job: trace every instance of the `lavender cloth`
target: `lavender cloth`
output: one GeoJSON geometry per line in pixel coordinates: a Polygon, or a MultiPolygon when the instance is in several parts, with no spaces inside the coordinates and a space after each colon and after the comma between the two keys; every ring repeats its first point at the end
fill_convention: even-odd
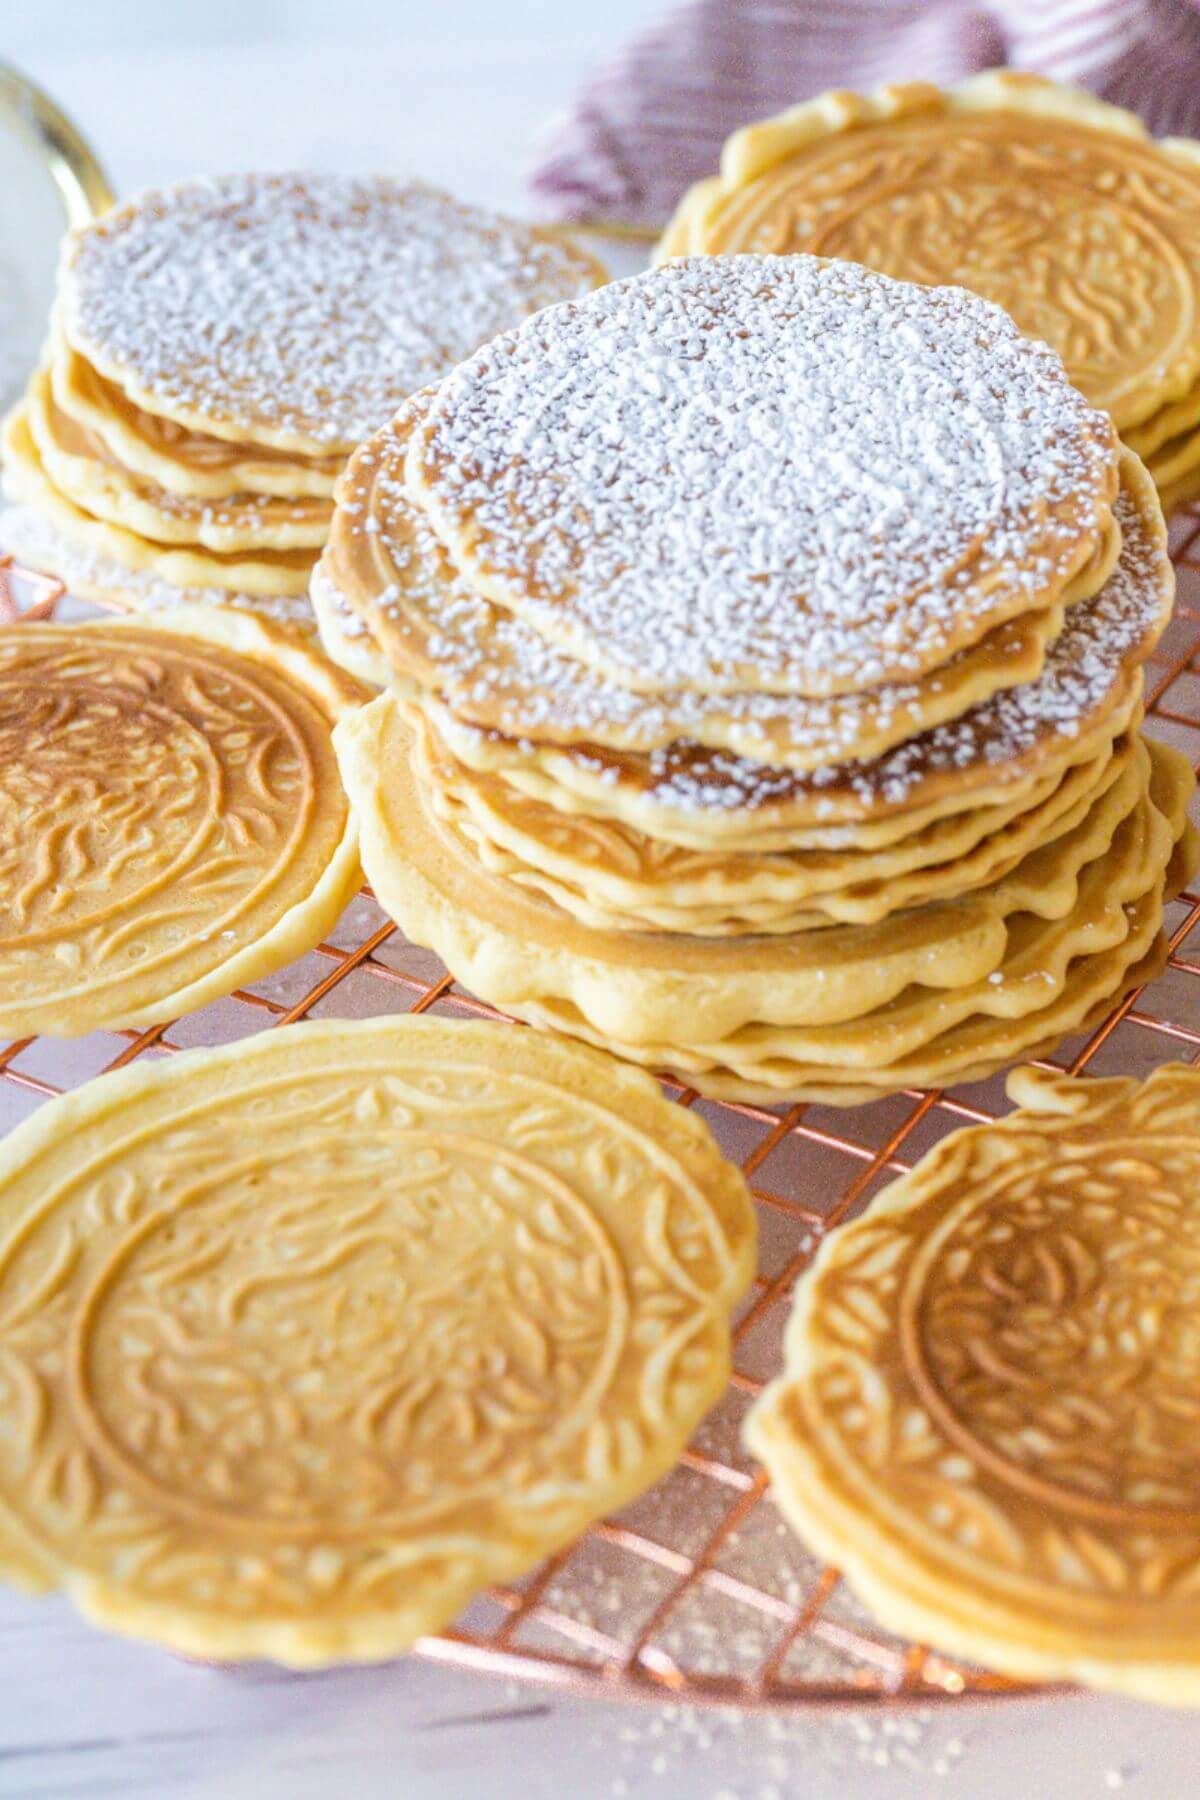
{"type": "Polygon", "coordinates": [[[530,184],[538,210],[546,217],[660,226],[691,181],[715,172],[722,143],[733,130],[832,87],[867,88],[888,80],[923,79],[945,85],[977,71],[1006,64],[1077,84],[1138,113],[1154,133],[1200,136],[1200,0],[997,0],[982,6],[959,0],[692,0],[672,8],[659,25],[629,42],[589,80],[566,115],[551,128],[530,184]]]}

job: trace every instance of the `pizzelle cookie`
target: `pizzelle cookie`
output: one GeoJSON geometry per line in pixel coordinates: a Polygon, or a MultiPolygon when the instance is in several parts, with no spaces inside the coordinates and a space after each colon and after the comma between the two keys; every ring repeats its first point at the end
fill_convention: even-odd
{"type": "Polygon", "coordinates": [[[1022,337],[1004,313],[958,288],[923,289],[813,256],[681,260],[550,309],[477,351],[438,387],[407,448],[407,486],[474,590],[589,666],[634,691],[831,696],[921,677],[1019,615],[1052,605],[1101,545],[1116,494],[1113,425],[1069,385],[1056,355],[1022,337]]]}
{"type": "Polygon", "coordinates": [[[1178,139],[1155,143],[1135,115],[1032,75],[992,71],[945,93],[925,83],[890,85],[866,94],[833,92],[733,134],[722,153],[720,174],[689,193],[660,245],[659,256],[800,251],[848,259],[909,281],[961,284],[1004,306],[1024,331],[1056,347],[1073,382],[1124,429],[1145,426],[1163,409],[1193,396],[1200,370],[1200,162],[1194,145],[1178,139]]]}
{"type": "Polygon", "coordinates": [[[159,544],[83,509],[50,480],[30,428],[28,410],[22,404],[6,418],[0,435],[6,493],[19,502],[16,525],[0,514],[0,542],[19,555],[31,529],[22,514],[32,514],[34,534],[41,525],[49,555],[35,565],[67,582],[76,595],[110,601],[121,609],[142,603],[144,581],[181,590],[212,592],[220,601],[239,602],[268,616],[278,613],[280,600],[303,598],[310,582],[313,550],[216,551],[197,544],[159,544]],[[82,582],[72,575],[81,568],[82,582]]]}
{"type": "MultiPolygon", "coordinates": [[[[810,843],[878,845],[922,828],[932,819],[1019,798],[1035,783],[1107,748],[1135,716],[1142,688],[1140,667],[1166,624],[1175,591],[1164,526],[1152,485],[1139,463],[1124,459],[1129,485],[1115,508],[1122,533],[1121,559],[1098,596],[1069,609],[1037,679],[997,693],[988,701],[872,760],[830,764],[808,774],[708,750],[685,739],[649,756],[609,752],[589,741],[563,747],[472,728],[440,699],[421,700],[435,730],[456,758],[475,769],[497,773],[521,791],[565,811],[618,820],[661,840],[695,848],[784,849],[810,843]]],[[[343,663],[348,655],[326,629],[325,643],[343,663]]]]}
{"type": "Polygon", "coordinates": [[[30,433],[48,479],[74,505],[113,525],[165,545],[182,544],[223,553],[263,550],[319,549],[326,539],[333,511],[330,500],[303,494],[293,497],[252,493],[237,494],[222,500],[174,493],[154,486],[125,468],[97,435],[65,414],[54,401],[45,371],[33,376],[25,401],[30,433]]]}
{"type": "Polygon", "coordinates": [[[499,779],[467,771],[440,754],[426,726],[415,754],[438,816],[470,840],[485,867],[547,895],[579,921],[606,929],[660,929],[712,935],[808,930],[835,923],[873,923],[896,911],[928,900],[953,898],[1001,878],[1036,847],[1072,831],[1128,767],[1135,754],[1134,739],[1126,736],[1112,754],[1075,767],[1028,806],[999,807],[937,822],[915,837],[877,850],[833,849],[738,855],[685,850],[604,821],[564,813],[522,795],[499,779]]]}
{"type": "Polygon", "coordinates": [[[730,1311],[754,1270],[754,1213],[742,1173],[722,1159],[702,1121],[666,1101],[651,1080],[588,1051],[494,1025],[410,1018],[310,1023],[104,1077],[44,1108],[0,1148],[0,1396],[0,1572],[33,1591],[62,1588],[95,1623],[205,1658],[269,1657],[298,1667],[389,1657],[447,1623],[480,1588],[518,1576],[666,1472],[728,1379],[730,1311]]]}
{"type": "Polygon", "coordinates": [[[457,202],[422,185],[313,175],[228,176],[143,195],[67,238],[45,362],[6,427],[4,452],[7,488],[19,505],[0,520],[0,540],[22,556],[42,515],[39,565],[89,596],[133,607],[155,604],[160,587],[312,623],[310,611],[277,604],[303,595],[330,522],[334,482],[347,452],[390,416],[405,397],[498,330],[512,327],[541,305],[589,290],[604,274],[591,258],[561,238],[457,202]]]}
{"type": "Polygon", "coordinates": [[[179,184],[110,211],[65,244],[59,283],[59,323],[68,345],[145,410],[230,442],[268,445],[304,456],[347,452],[387,421],[404,399],[492,336],[545,305],[588,290],[602,273],[593,260],[561,237],[467,206],[424,184],[325,175],[260,173],[179,184]]]}
{"type": "Polygon", "coordinates": [[[331,498],[344,460],[340,454],[304,458],[263,445],[241,444],[208,435],[136,406],[117,385],[104,379],[68,344],[52,320],[48,372],[54,399],[61,412],[100,439],[116,462],[131,473],[172,493],[220,499],[247,492],[291,496],[310,494],[331,498]]]}
{"type": "MultiPolygon", "coordinates": [[[[403,485],[408,448],[431,402],[422,395],[353,458],[343,479],[329,545],[312,585],[328,594],[320,609],[343,607],[364,622],[397,679],[438,694],[462,722],[535,742],[579,743],[642,754],[684,739],[756,760],[804,770],[854,758],[864,761],[987,700],[992,694],[1036,679],[1068,610],[1100,592],[1118,565],[1122,544],[1121,518],[1158,513],[1151,485],[1133,457],[1123,459],[1121,492],[1093,554],[1050,606],[1033,608],[1003,623],[923,676],[834,697],[763,693],[705,694],[684,688],[646,695],[623,686],[548,644],[532,625],[483,599],[460,572],[403,485]]],[[[329,646],[337,655],[336,626],[329,646]]]]}
{"type": "Polygon", "coordinates": [[[946,1138],[858,1220],[832,1234],[798,1287],[783,1373],[749,1417],[747,1441],[769,1467],[777,1499],[802,1536],[834,1562],[886,1626],[1018,1677],[1066,1678],[1167,1703],[1200,1704],[1200,1616],[1192,1574],[1200,1548],[1200,1473],[1196,1458],[1193,1289],[1200,1167],[1200,1073],[1174,1064],[1147,1079],[1078,1080],[1025,1068],[1008,1081],[1018,1112],[946,1138]]]}
{"type": "Polygon", "coordinates": [[[1155,750],[1162,807],[1148,794],[1149,760],[1144,757],[1133,784],[1104,796],[1105,819],[1086,822],[1068,848],[1051,844],[1027,872],[958,900],[918,908],[873,927],[840,927],[808,933],[714,939],[684,935],[597,930],[484,867],[466,842],[440,822],[414,765],[415,732],[400,703],[386,695],[341,722],[336,733],[339,762],[359,820],[364,867],[379,901],[414,941],[432,947],[466,984],[494,1004],[521,1016],[562,1002],[623,1054],[669,1068],[722,1060],[733,1033],[752,1061],[786,1045],[786,1052],[887,1070],[909,1050],[976,1013],[1014,1017],[1036,1012],[1060,995],[1073,958],[1124,942],[1130,931],[1125,904],[1160,889],[1191,787],[1189,766],[1170,752],[1155,750]],[[1011,980],[1001,972],[1016,943],[1020,966],[1011,980]],[[1134,801],[1119,830],[1114,820],[1134,801]]]}
{"type": "Polygon", "coordinates": [[[362,693],[292,635],[242,613],[185,607],[167,616],[65,625],[24,623],[0,633],[0,1034],[69,1036],[156,1023],[260,978],[319,943],[359,883],[357,838],[330,741],[333,724],[362,693]]]}

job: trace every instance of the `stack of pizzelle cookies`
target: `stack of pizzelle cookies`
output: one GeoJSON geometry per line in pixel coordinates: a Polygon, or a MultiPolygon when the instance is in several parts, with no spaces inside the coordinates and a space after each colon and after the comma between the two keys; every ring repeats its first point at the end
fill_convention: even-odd
{"type": "Polygon", "coordinates": [[[959,283],[1003,305],[1023,329],[1057,348],[1071,378],[1096,405],[1109,409],[1126,443],[1147,460],[1168,512],[1200,493],[1200,154],[1192,140],[1153,140],[1136,115],[1029,73],[991,71],[947,92],[925,83],[890,84],[867,94],[833,91],[735,133],[725,145],[718,173],[689,190],[662,238],[657,255],[806,252],[858,261],[885,274],[925,283],[959,283]]]}
{"type": "Polygon", "coordinates": [[[160,606],[176,600],[240,601],[312,629],[307,582],[331,521],[333,485],[348,453],[390,417],[404,398],[499,330],[514,326],[541,305],[586,291],[603,273],[583,252],[534,229],[465,205],[425,186],[323,176],[258,174],[191,183],[137,198],[67,238],[45,358],[3,431],[4,475],[15,506],[0,518],[0,543],[27,562],[64,579],[76,594],[120,605],[160,606]]]}
{"type": "Polygon", "coordinates": [[[1194,779],[1182,757],[1139,738],[1143,662],[1163,629],[1173,593],[1161,507],[1148,473],[1067,379],[1057,356],[972,293],[895,282],[847,262],[751,256],[680,261],[541,314],[414,399],[349,465],[312,594],[331,655],[390,689],[335,732],[369,881],[400,926],[492,1004],[730,1099],[858,1101],[896,1088],[977,1078],[1082,1028],[1156,969],[1164,903],[1196,866],[1185,810],[1194,779]]]}

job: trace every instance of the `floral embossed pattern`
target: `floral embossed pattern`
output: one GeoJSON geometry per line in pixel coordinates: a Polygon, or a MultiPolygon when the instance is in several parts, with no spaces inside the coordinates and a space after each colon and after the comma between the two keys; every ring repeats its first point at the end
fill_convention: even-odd
{"type": "Polygon", "coordinates": [[[1190,145],[1152,140],[1134,115],[1036,77],[1000,70],[944,92],[924,83],[892,84],[866,94],[828,93],[773,119],[745,126],[726,143],[719,175],[692,188],[660,244],[659,255],[805,252],[857,261],[884,274],[932,285],[958,284],[1003,306],[1026,333],[1054,345],[1076,385],[1124,429],[1162,418],[1153,450],[1170,431],[1172,403],[1192,394],[1200,364],[1200,165],[1190,145]]]}
{"type": "Polygon", "coordinates": [[[353,888],[357,866],[354,838],[330,743],[331,725],[354,691],[312,656],[257,622],[195,612],[178,615],[178,629],[159,624],[23,625],[0,633],[0,1024],[8,1034],[81,1034],[97,1027],[148,1023],[216,992],[225,992],[317,942],[353,888]]]}
{"type": "Polygon", "coordinates": [[[450,1619],[476,1588],[518,1572],[661,1475],[728,1377],[728,1312],[753,1268],[753,1216],[743,1176],[721,1158],[702,1123],[665,1101],[651,1081],[585,1052],[495,1026],[412,1019],[302,1026],[108,1078],[55,1104],[7,1140],[0,1166],[0,1567],[20,1581],[65,1586],[93,1618],[204,1655],[268,1654],[298,1664],[391,1654],[450,1619]]]}
{"type": "Polygon", "coordinates": [[[1114,139],[1099,145],[1094,131],[1038,121],[1036,134],[1015,135],[1010,117],[916,120],[868,129],[768,174],[734,203],[718,235],[724,249],[782,252],[801,250],[858,261],[889,275],[935,285],[954,280],[1005,307],[1029,334],[1053,343],[1076,382],[1099,404],[1117,406],[1185,353],[1196,326],[1196,296],[1200,273],[1200,185],[1192,171],[1172,168],[1151,150],[1114,139]]]}
{"type": "Polygon", "coordinates": [[[1200,1701],[1200,1483],[1197,1302],[1200,1297],[1200,1071],[1167,1065],[1143,1084],[1124,1078],[1083,1082],[1024,1069],[1009,1086],[1022,1111],[946,1139],[823,1252],[802,1285],[790,1330],[786,1372],[758,1407],[750,1433],[797,1528],[829,1554],[888,1624],[1016,1675],[1066,1675],[1164,1700],[1200,1701]]]}

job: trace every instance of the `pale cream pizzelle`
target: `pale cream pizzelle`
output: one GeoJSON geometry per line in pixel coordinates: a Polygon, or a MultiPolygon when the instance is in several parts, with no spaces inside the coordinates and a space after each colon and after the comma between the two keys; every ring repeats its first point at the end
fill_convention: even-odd
{"type": "Polygon", "coordinates": [[[1125,431],[1190,393],[1200,370],[1200,173],[1195,145],[1183,140],[1154,141],[1136,116],[1083,92],[1022,73],[992,71],[945,92],[925,83],[893,84],[864,94],[831,92],[733,134],[722,153],[720,174],[684,198],[658,255],[809,251],[849,259],[907,280],[960,283],[1001,304],[1025,331],[1057,348],[1073,381],[1125,431]]]}
{"type": "Polygon", "coordinates": [[[924,833],[878,850],[817,850],[738,855],[684,850],[612,823],[562,812],[521,794],[501,779],[468,770],[447,756],[426,724],[416,752],[418,770],[440,816],[453,818],[489,868],[546,895],[583,922],[608,928],[678,930],[708,934],[813,929],[827,923],[872,923],[905,906],[957,896],[1001,877],[1033,849],[1073,829],[1129,764],[1135,751],[1132,736],[1048,786],[1035,801],[937,822],[924,833]]]}
{"type": "MultiPolygon", "coordinates": [[[[581,743],[648,753],[684,738],[755,760],[805,770],[852,758],[867,760],[968,710],[1000,691],[1035,679],[1044,665],[1047,646],[1062,629],[1066,609],[1096,595],[1114,572],[1122,550],[1122,525],[1111,513],[1092,557],[1053,603],[1006,621],[926,676],[833,698],[766,694],[704,695],[689,691],[637,694],[549,645],[528,622],[484,600],[464,577],[403,487],[407,447],[433,399],[421,394],[352,458],[339,485],[339,502],[316,582],[339,608],[361,619],[397,680],[435,692],[462,722],[537,742],[581,743]]],[[[1152,485],[1132,456],[1121,464],[1120,517],[1158,516],[1152,485]]]]}
{"type": "Polygon", "coordinates": [[[0,1147],[0,1395],[0,1572],[30,1591],[64,1590],[92,1622],[190,1655],[223,1660],[264,1656],[297,1667],[388,1658],[449,1623],[479,1589],[517,1577],[665,1474],[729,1378],[729,1313],[754,1272],[754,1211],[743,1175],[721,1157],[703,1121],[665,1100],[652,1080],[589,1051],[494,1024],[411,1017],[314,1022],[105,1076],[41,1109],[0,1147]]]}
{"type": "Polygon", "coordinates": [[[115,384],[108,382],[68,345],[52,320],[48,356],[50,383],[55,403],[64,414],[95,435],[127,470],[173,493],[217,499],[245,491],[294,498],[304,495],[331,498],[344,461],[342,455],[302,458],[264,446],[210,437],[138,407],[115,384]]]}
{"type": "MultiPolygon", "coordinates": [[[[81,557],[94,557],[181,588],[215,588],[240,597],[292,598],[306,594],[316,552],[292,550],[226,554],[191,546],[163,547],[133,532],[103,521],[74,504],[49,480],[32,437],[23,405],[6,418],[0,438],[6,491],[21,504],[43,514],[65,541],[68,561],[73,548],[81,557]]],[[[58,575],[63,572],[54,563],[43,572],[58,575]]]]}
{"type": "Polygon", "coordinates": [[[1008,840],[1059,818],[1081,795],[1105,778],[1109,766],[1127,756],[1136,714],[1125,732],[1087,745],[1088,754],[1062,770],[1012,784],[1012,796],[938,817],[916,809],[911,828],[866,829],[860,842],[852,825],[800,829],[765,848],[675,843],[570,803],[569,794],[550,798],[509,778],[509,772],[474,767],[453,754],[428,715],[423,715],[422,738],[439,779],[447,780],[479,824],[497,842],[573,880],[584,862],[613,904],[635,904],[653,900],[653,888],[642,878],[668,873],[682,881],[687,899],[716,904],[734,896],[807,897],[841,887],[866,895],[872,885],[927,867],[959,865],[1008,840]]]}
{"type": "MultiPolygon", "coordinates": [[[[614,1043],[618,1036],[641,1046],[638,1062],[693,1071],[729,1063],[741,1073],[772,1065],[807,1063],[850,1072],[892,1070],[973,1017],[1021,1019],[1054,1003],[1068,985],[1071,967],[1080,957],[1124,943],[1130,929],[1125,907],[1158,888],[1172,849],[1174,830],[1144,798],[1144,769],[1125,788],[1141,786],[1143,797],[1113,835],[1111,816],[1130,803],[1116,791],[1096,811],[1109,814],[1060,851],[1037,853],[985,899],[1006,922],[1005,947],[996,967],[971,979],[935,989],[920,980],[872,1008],[864,991],[862,1010],[814,1025],[777,1011],[770,1021],[749,1020],[727,1035],[705,1038],[703,999],[697,999],[692,1026],[655,1043],[638,1030],[604,1036],[614,1043]]],[[[551,978],[528,990],[531,999],[585,1020],[590,1016],[589,995],[579,983],[556,995],[551,978]]],[[[926,913],[910,913],[887,922],[901,940],[926,913]]],[[[672,969],[677,939],[665,939],[660,952],[664,968],[672,969]]],[[[604,933],[592,932],[582,943],[594,950],[604,944],[604,933]]],[[[844,937],[861,944],[853,932],[831,934],[830,948],[844,937]]],[[[783,949],[793,940],[769,939],[783,949]]]]}
{"type": "Polygon", "coordinates": [[[1023,740],[1010,762],[977,754],[979,739],[965,746],[961,763],[948,760],[927,771],[915,759],[883,758],[882,764],[897,763],[893,782],[876,785],[872,778],[878,765],[849,765],[826,773],[834,777],[828,786],[779,770],[766,782],[759,768],[684,745],[644,762],[577,750],[574,754],[524,745],[460,726],[447,709],[422,699],[417,702],[441,742],[468,770],[498,775],[520,794],[568,815],[608,820],[689,850],[779,853],[801,848],[875,850],[900,843],[936,825],[969,823],[979,809],[1024,804],[1070,770],[1107,752],[1120,735],[1137,726],[1143,711],[1143,677],[1139,666],[1118,671],[1089,717],[1023,740]]]}
{"type": "Polygon", "coordinates": [[[72,1036],[162,1022],[270,973],[322,941],[360,882],[356,833],[330,741],[334,721],[362,699],[362,691],[290,633],[232,609],[180,608],[169,614],[70,624],[24,623],[0,632],[0,1035],[72,1036]]]}
{"type": "Polygon", "coordinates": [[[404,399],[499,331],[510,328],[540,306],[586,292],[606,276],[599,263],[563,237],[468,205],[420,183],[299,173],[225,175],[141,195],[67,237],[59,265],[58,324],[67,342],[136,406],[208,435],[319,457],[348,451],[387,421],[404,399]]]}
{"type": "Polygon", "coordinates": [[[1121,904],[1151,887],[1170,855],[1171,830],[1150,801],[1139,802],[1117,831],[1110,853],[1081,871],[1034,862],[1038,880],[1011,878],[997,890],[912,910],[898,930],[894,922],[778,937],[712,939],[588,929],[545,901],[494,875],[437,818],[412,766],[414,731],[400,702],[386,694],[340,724],[336,736],[340,765],[359,820],[364,867],[379,901],[411,939],[434,949],[465,984],[497,1006],[516,1012],[545,999],[569,1001],[608,1038],[638,1044],[717,1044],[743,1029],[750,1037],[768,1026],[803,1035],[806,1043],[857,1042],[859,1062],[886,1061],[900,1034],[916,1045],[955,1010],[1019,1013],[1052,998],[1073,955],[1122,940],[1129,926],[1121,904]],[[1054,923],[1042,925],[1036,982],[991,981],[1024,921],[1005,907],[1037,904],[1042,881],[1054,923]],[[899,1015],[897,1031],[874,1031],[868,1021],[890,1004],[899,1015]]]}
{"type": "MultiPolygon", "coordinates": [[[[729,1061],[743,1071],[770,1064],[815,1064],[858,1077],[920,1059],[934,1039],[960,1043],[978,1020],[1020,1020],[1043,1013],[1069,989],[1075,963],[1128,943],[1133,910],[1146,901],[1139,919],[1161,925],[1161,895],[1187,828],[1187,808],[1196,786],[1191,767],[1181,753],[1152,741],[1142,744],[1138,762],[1094,808],[1095,815],[1062,842],[1034,853],[995,888],[995,904],[1006,913],[1007,935],[1004,956],[996,969],[973,983],[936,992],[914,985],[877,1009],[814,1029],[802,1023],[750,1022],[719,1041],[701,1042],[698,1033],[689,1034],[682,1052],[696,1067],[729,1061]]],[[[908,929],[912,914],[889,921],[898,934],[908,929]]],[[[1184,848],[1184,875],[1189,874],[1190,838],[1184,848]]]]}
{"type": "MultiPolygon", "coordinates": [[[[1078,960],[1058,1001],[1032,1020],[1015,1022],[982,1018],[902,1063],[875,1071],[840,1073],[825,1066],[784,1061],[738,1069],[722,1062],[689,1070],[685,1055],[673,1078],[707,1097],[729,1103],[772,1107],[802,1103],[837,1107],[867,1105],[894,1093],[956,1087],[986,1080],[1022,1059],[1051,1057],[1065,1038],[1094,1031],[1125,998],[1162,973],[1168,950],[1163,932],[1153,928],[1162,906],[1156,895],[1140,903],[1132,934],[1125,945],[1078,960]]],[[[628,1061],[650,1065],[644,1047],[625,1048],[584,1025],[570,1008],[544,1005],[525,1009],[529,1023],[603,1049],[628,1061]]]]}
{"type": "Polygon", "coordinates": [[[53,401],[47,372],[42,368],[30,379],[24,403],[29,429],[47,478],[68,501],[103,521],[157,544],[213,551],[223,555],[241,552],[308,550],[315,556],[325,541],[333,513],[332,501],[318,497],[240,494],[219,500],[173,493],[129,472],[90,430],[65,416],[53,401]]]}
{"type": "Polygon", "coordinates": [[[213,587],[178,586],[157,575],[152,566],[134,570],[64,531],[39,507],[15,502],[0,505],[0,550],[30,568],[54,574],[77,599],[93,599],[111,612],[171,611],[183,606],[231,607],[254,612],[311,639],[316,634],[313,610],[306,594],[266,595],[213,587]]]}
{"type": "MultiPolygon", "coordinates": [[[[707,1058],[682,1047],[621,1044],[592,1029],[569,1003],[544,1002],[521,1009],[530,1023],[586,1042],[644,1066],[673,1069],[677,1077],[708,1097],[729,1102],[768,1106],[799,1101],[834,1106],[862,1105],[899,1090],[931,1089],[985,1080],[1023,1058],[1051,1056],[1065,1037],[1090,1033],[1107,1019],[1115,1006],[1161,973],[1169,952],[1162,924],[1164,904],[1191,882],[1200,864],[1200,832],[1176,820],[1180,833],[1163,880],[1127,906],[1130,928],[1121,943],[1080,957],[1070,964],[1060,995],[1047,1006],[1017,1019],[984,1015],[968,1019],[904,1059],[891,1064],[842,1070],[827,1063],[802,1063],[782,1053],[772,1061],[758,1054],[745,1064],[739,1063],[737,1034],[707,1058]]],[[[1025,942],[1025,979],[1040,979],[1036,947],[1032,956],[1025,942]]]]}
{"type": "Polygon", "coordinates": [[[1168,1704],[1200,1704],[1200,1614],[1194,1572],[1200,1552],[1200,1490],[1191,1341],[1196,1198],[1200,1191],[1200,1073],[1181,1064],[1163,1066],[1147,1079],[1075,1079],[1027,1067],[1009,1076],[1009,1094],[1020,1110],[945,1138],[857,1220],[831,1235],[798,1286],[783,1371],[747,1419],[746,1441],[767,1466],[779,1505],[814,1551],[836,1563],[885,1627],[1020,1678],[1067,1679],[1168,1704]]]}
{"type": "Polygon", "coordinates": [[[853,265],[806,257],[731,257],[678,261],[545,312],[478,351],[439,386],[407,449],[406,484],[474,591],[525,620],[542,638],[633,691],[832,696],[924,676],[1007,621],[1050,605],[1096,551],[1117,492],[1117,441],[1108,417],[1085,404],[1048,348],[1023,338],[1003,312],[963,290],[898,284],[853,265]]]}

